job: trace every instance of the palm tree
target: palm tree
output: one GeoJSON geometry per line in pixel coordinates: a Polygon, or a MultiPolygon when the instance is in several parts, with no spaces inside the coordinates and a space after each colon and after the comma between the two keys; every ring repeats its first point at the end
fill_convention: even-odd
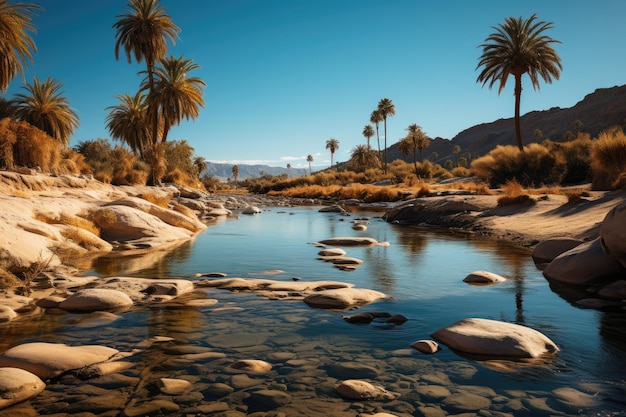
{"type": "Polygon", "coordinates": [[[288,162],[286,166],[288,170],[288,178],[290,175],[291,164],[289,163],[288,162]]]}
{"type": "Polygon", "coordinates": [[[203,171],[207,169],[208,165],[208,163],[204,157],[200,156],[195,156],[193,160],[192,164],[196,173],[197,178],[199,179],[203,171]]]}
{"type": "Polygon", "coordinates": [[[70,137],[78,126],[79,122],[77,114],[70,108],[68,100],[61,93],[62,83],[49,77],[41,83],[36,76],[32,84],[28,83],[23,87],[29,94],[16,94],[13,102],[15,106],[15,116],[19,119],[27,122],[45,132],[65,146],[69,145],[70,137]]]}
{"type": "Polygon", "coordinates": [[[307,154],[306,160],[309,164],[309,175],[313,174],[312,173],[311,168],[311,164],[314,160],[313,156],[310,153],[308,156],[307,154]]]}
{"type": "Polygon", "coordinates": [[[416,176],[418,171],[416,160],[416,154],[415,156],[416,150],[415,144],[409,135],[400,140],[398,143],[398,148],[402,154],[406,157],[411,153],[413,153],[413,160],[416,176]]]}
{"type": "Polygon", "coordinates": [[[515,79],[515,131],[517,143],[520,150],[524,149],[521,135],[520,116],[520,106],[522,87],[522,75],[527,73],[535,90],[539,90],[539,76],[547,83],[551,83],[553,78],[558,80],[562,67],[560,58],[551,45],[560,42],[544,35],[544,31],[553,28],[552,22],[535,21],[537,17],[535,13],[525,21],[521,17],[517,19],[512,17],[506,18],[504,23],[492,28],[497,32],[490,34],[481,45],[483,51],[476,69],[484,67],[476,80],[484,85],[488,83],[490,90],[497,81],[499,85],[498,95],[504,89],[509,75],[513,75],[515,79]]]}
{"type": "Polygon", "coordinates": [[[36,45],[28,32],[32,33],[36,33],[36,28],[32,21],[36,10],[44,10],[41,6],[34,4],[19,3],[9,4],[9,0],[0,0],[0,91],[6,91],[11,80],[19,73],[24,74],[28,62],[33,62],[33,55],[36,50],[36,45]]]}
{"type": "Polygon", "coordinates": [[[379,158],[382,159],[382,155],[381,151],[379,133],[379,123],[383,121],[383,118],[381,113],[378,108],[371,112],[370,121],[370,122],[375,124],[376,130],[377,142],[378,148],[379,158]]]}
{"type": "Polygon", "coordinates": [[[383,120],[384,124],[384,132],[385,138],[384,147],[383,170],[386,174],[387,171],[387,142],[386,123],[387,117],[395,115],[395,106],[390,98],[384,98],[379,101],[378,105],[378,109],[383,120]]]}
{"type": "Polygon", "coordinates": [[[174,44],[181,29],[173,23],[170,16],[165,13],[163,7],[159,5],[159,0],[129,0],[128,9],[129,13],[116,16],[119,20],[112,26],[116,31],[115,58],[119,61],[119,52],[122,47],[129,63],[132,63],[132,55],[138,63],[145,59],[149,83],[151,92],[154,84],[153,79],[154,68],[157,61],[165,56],[167,52],[167,40],[174,44]]]}
{"type": "Polygon", "coordinates": [[[379,166],[379,160],[376,151],[372,150],[371,147],[364,145],[357,145],[352,151],[351,158],[349,163],[355,170],[359,171],[363,171],[368,168],[373,167],[379,166]]]}
{"type": "MultiPolygon", "coordinates": [[[[199,116],[199,110],[204,104],[202,89],[206,84],[198,77],[189,77],[188,73],[200,67],[192,61],[181,56],[180,58],[170,57],[160,60],[154,74],[154,88],[146,99],[149,110],[148,114],[152,117],[156,115],[163,125],[161,143],[166,142],[168,133],[171,127],[180,123],[184,119],[194,119],[199,116]]],[[[149,89],[149,80],[145,80],[142,90],[149,89]]],[[[152,142],[156,142],[155,137],[152,142]]]]}
{"type": "Polygon", "coordinates": [[[330,165],[332,168],[333,164],[333,159],[335,151],[339,148],[339,142],[336,138],[331,138],[326,141],[326,149],[330,150],[331,158],[331,163],[330,165]]]}
{"type": "Polygon", "coordinates": [[[106,126],[113,139],[119,140],[128,145],[133,152],[143,158],[146,148],[151,143],[147,140],[150,136],[150,128],[148,124],[145,97],[140,91],[133,96],[126,94],[122,94],[115,96],[119,101],[119,105],[107,107],[110,112],[106,119],[106,126]]]}
{"type": "MultiPolygon", "coordinates": [[[[430,140],[423,131],[421,127],[416,124],[412,124],[406,129],[409,133],[408,137],[413,141],[414,147],[419,150],[420,162],[423,162],[423,150],[430,145],[430,140]]],[[[415,161],[415,154],[414,159],[415,161]]]]}
{"type": "Polygon", "coordinates": [[[370,146],[370,138],[374,136],[375,133],[371,125],[369,124],[363,128],[362,135],[367,138],[367,143],[368,149],[370,146]]]}
{"type": "Polygon", "coordinates": [[[232,168],[232,173],[234,178],[235,188],[237,188],[237,179],[239,174],[239,170],[238,165],[233,165],[232,168]]]}

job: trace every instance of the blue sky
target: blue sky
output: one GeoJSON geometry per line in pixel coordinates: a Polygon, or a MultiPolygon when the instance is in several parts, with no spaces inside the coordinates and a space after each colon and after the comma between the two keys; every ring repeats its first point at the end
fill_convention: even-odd
{"type": "MultiPolygon", "coordinates": [[[[168,53],[193,59],[201,68],[194,73],[207,83],[204,93],[206,104],[199,117],[173,128],[167,140],[186,139],[198,154],[211,161],[306,167],[306,154],[314,155],[314,167],[328,166],[331,157],[325,149],[326,139],[335,138],[341,142],[334,161],[347,160],[353,147],[366,142],[361,133],[380,98],[390,97],[396,106],[396,115],[387,120],[388,146],[404,136],[408,125],[417,122],[430,137],[452,138],[458,133],[474,125],[514,116],[513,80],[500,95],[476,82],[480,45],[507,16],[526,18],[536,12],[539,20],[553,22],[555,28],[545,33],[563,43],[554,45],[564,64],[560,79],[535,91],[525,76],[521,112],[572,106],[596,89],[625,84],[626,3],[622,0],[493,0],[387,0],[160,0],[163,7],[181,29],[180,38],[168,53]]],[[[24,79],[53,77],[63,83],[63,92],[80,118],[80,128],[72,135],[71,146],[81,141],[111,137],[105,127],[108,106],[117,105],[116,94],[137,92],[144,64],[129,64],[123,56],[117,62],[114,55],[116,15],[126,13],[127,0],[86,1],[82,0],[26,0],[46,7],[34,20],[39,32],[34,36],[38,51],[24,79]]],[[[22,91],[22,78],[15,77],[6,96],[22,91]]]]}

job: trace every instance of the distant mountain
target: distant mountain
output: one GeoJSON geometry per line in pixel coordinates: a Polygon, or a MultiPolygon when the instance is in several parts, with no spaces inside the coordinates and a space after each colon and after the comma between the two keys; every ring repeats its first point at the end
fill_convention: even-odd
{"type": "MultiPolygon", "coordinates": [[[[276,176],[283,174],[296,177],[308,174],[308,170],[301,168],[293,168],[289,169],[280,167],[273,167],[265,165],[251,165],[237,164],[239,169],[238,180],[243,180],[247,178],[258,178],[265,174],[276,176]]],[[[203,171],[203,175],[212,175],[223,181],[225,181],[232,177],[232,168],[234,164],[228,164],[207,162],[207,169],[203,171]]]]}
{"type": "MultiPolygon", "coordinates": [[[[586,96],[573,107],[563,109],[556,107],[541,111],[531,111],[520,118],[522,138],[525,144],[550,139],[554,141],[564,141],[564,135],[568,132],[576,134],[578,122],[582,123],[581,131],[590,134],[593,139],[602,131],[613,126],[620,126],[626,129],[626,85],[609,88],[598,89],[586,96]],[[534,133],[538,129],[542,134],[542,138],[536,138],[534,133]]],[[[469,152],[474,157],[483,156],[498,145],[515,145],[514,118],[508,118],[473,126],[459,133],[451,140],[440,138],[434,138],[429,147],[424,150],[424,158],[428,160],[433,151],[438,154],[436,161],[441,164],[446,160],[454,157],[453,152],[454,147],[458,145],[461,149],[461,155],[469,152]]],[[[388,149],[388,160],[402,159],[412,162],[412,155],[404,157],[399,150],[396,143],[388,149]]],[[[512,98],[511,103],[511,113],[514,105],[512,98]]]]}

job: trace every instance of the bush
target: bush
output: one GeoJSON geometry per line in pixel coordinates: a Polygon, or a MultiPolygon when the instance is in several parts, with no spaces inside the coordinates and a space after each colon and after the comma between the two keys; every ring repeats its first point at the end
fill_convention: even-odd
{"type": "Polygon", "coordinates": [[[588,133],[579,133],[577,137],[573,140],[568,142],[554,142],[547,140],[541,144],[554,153],[558,153],[563,156],[566,164],[566,171],[561,184],[579,184],[591,181],[591,150],[593,143],[588,133]]]}
{"type": "Polygon", "coordinates": [[[626,136],[621,128],[616,127],[605,131],[600,134],[597,141],[594,142],[591,152],[591,167],[593,179],[592,182],[592,189],[599,190],[611,190],[626,187],[626,136]]]}
{"type": "Polygon", "coordinates": [[[506,182],[502,188],[505,194],[497,199],[497,205],[500,207],[510,205],[530,205],[535,204],[535,200],[527,194],[521,184],[516,180],[511,180],[506,182]]]}
{"type": "Polygon", "coordinates": [[[10,169],[16,166],[24,166],[32,168],[39,167],[43,172],[54,173],[58,171],[61,158],[61,151],[63,147],[60,143],[41,130],[23,121],[18,121],[9,118],[0,119],[0,165],[10,169]]]}
{"type": "Polygon", "coordinates": [[[559,184],[564,176],[566,164],[564,157],[558,153],[552,153],[547,147],[534,143],[525,147],[523,152],[514,146],[498,146],[486,155],[473,161],[471,167],[472,172],[477,176],[487,181],[495,188],[511,180],[515,180],[525,186],[540,186],[546,184],[559,184]]]}

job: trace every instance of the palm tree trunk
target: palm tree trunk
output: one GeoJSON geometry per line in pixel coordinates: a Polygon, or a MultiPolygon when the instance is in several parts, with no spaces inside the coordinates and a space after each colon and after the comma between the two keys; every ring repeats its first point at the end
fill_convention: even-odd
{"type": "Polygon", "coordinates": [[[378,153],[379,159],[383,160],[382,159],[382,155],[380,145],[379,130],[379,126],[377,122],[376,124],[376,133],[377,137],[378,153]]]}
{"type": "Polygon", "coordinates": [[[413,149],[413,157],[414,163],[415,175],[418,176],[418,169],[416,160],[416,156],[415,147],[413,149]]]}
{"type": "Polygon", "coordinates": [[[386,173],[387,173],[387,143],[386,124],[386,116],[384,119],[384,132],[385,136],[384,141],[384,154],[383,159],[384,157],[383,164],[383,172],[386,173]]]}
{"type": "Polygon", "coordinates": [[[521,96],[522,90],[521,75],[516,74],[515,77],[515,131],[518,148],[523,152],[524,148],[521,135],[520,110],[521,96]]]}

